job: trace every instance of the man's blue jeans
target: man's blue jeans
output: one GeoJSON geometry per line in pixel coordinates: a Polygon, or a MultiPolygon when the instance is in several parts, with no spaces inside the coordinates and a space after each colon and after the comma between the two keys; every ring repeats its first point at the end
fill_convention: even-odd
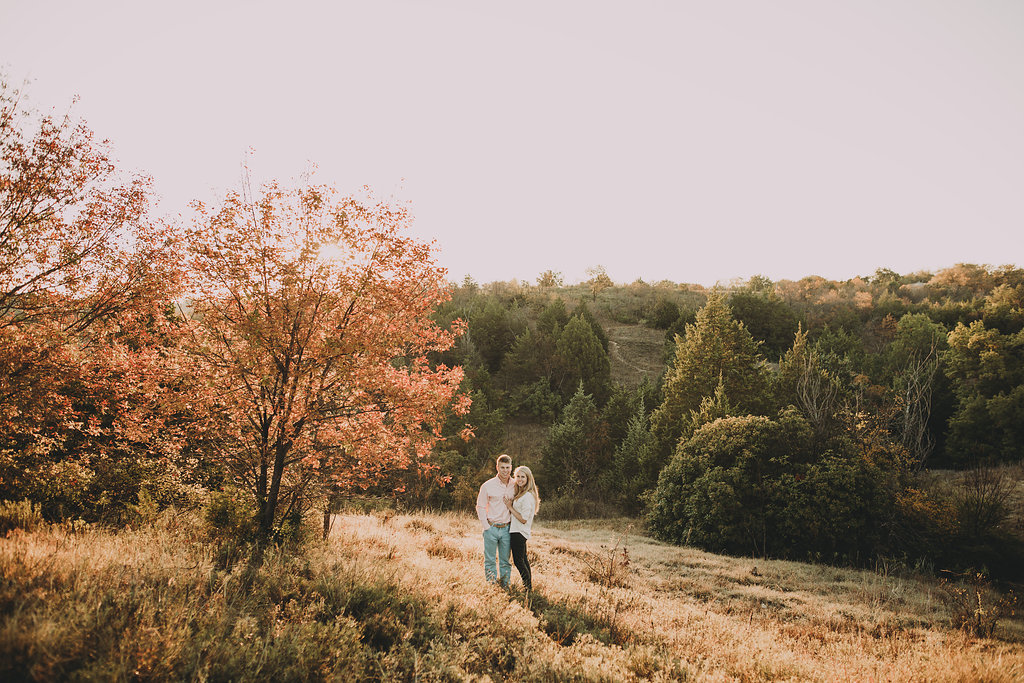
{"type": "Polygon", "coordinates": [[[509,584],[511,575],[510,552],[510,528],[508,524],[502,527],[491,526],[488,530],[483,532],[484,550],[484,568],[486,580],[493,582],[498,578],[499,570],[501,585],[507,587],[509,584]],[[497,555],[497,572],[495,561],[497,555]]]}

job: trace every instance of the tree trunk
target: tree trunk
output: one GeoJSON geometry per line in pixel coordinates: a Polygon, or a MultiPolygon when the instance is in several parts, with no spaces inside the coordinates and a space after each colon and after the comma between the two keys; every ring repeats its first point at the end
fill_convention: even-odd
{"type": "Polygon", "coordinates": [[[276,446],[273,468],[266,504],[260,524],[260,534],[263,539],[269,538],[273,529],[278,502],[286,455],[290,449],[291,442],[287,441],[276,446]]]}

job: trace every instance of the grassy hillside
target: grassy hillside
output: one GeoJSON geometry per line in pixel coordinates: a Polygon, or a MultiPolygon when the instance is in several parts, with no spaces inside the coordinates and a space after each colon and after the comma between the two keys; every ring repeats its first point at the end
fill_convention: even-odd
{"type": "MultiPolygon", "coordinates": [[[[953,590],[935,581],[880,568],[874,572],[725,557],[664,545],[632,533],[627,521],[539,523],[530,544],[537,590],[529,598],[514,586],[510,594],[483,581],[477,522],[467,515],[398,515],[385,513],[338,516],[328,542],[313,542],[300,554],[269,553],[257,568],[238,560],[229,542],[218,549],[203,543],[190,519],[166,513],[152,527],[116,532],[93,530],[72,534],[59,528],[11,534],[0,543],[0,680],[102,679],[107,680],[645,680],[860,680],[1007,681],[1024,679],[1024,624],[1003,618],[989,639],[950,627],[958,609],[953,590]]],[[[994,606],[998,597],[982,591],[982,608],[994,606]]]]}
{"type": "Polygon", "coordinates": [[[622,324],[607,320],[600,320],[609,338],[608,354],[611,367],[611,377],[614,384],[621,384],[634,387],[640,384],[645,378],[654,383],[666,368],[665,351],[665,332],[640,325],[622,324]]]}

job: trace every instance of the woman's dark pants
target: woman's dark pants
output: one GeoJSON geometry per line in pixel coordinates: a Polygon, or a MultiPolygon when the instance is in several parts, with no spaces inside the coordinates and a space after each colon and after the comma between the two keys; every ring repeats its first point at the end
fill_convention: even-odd
{"type": "Polygon", "coordinates": [[[532,590],[532,579],[530,566],[528,561],[526,548],[527,538],[518,532],[512,532],[510,535],[511,552],[514,564],[520,574],[525,590],[532,590]]]}

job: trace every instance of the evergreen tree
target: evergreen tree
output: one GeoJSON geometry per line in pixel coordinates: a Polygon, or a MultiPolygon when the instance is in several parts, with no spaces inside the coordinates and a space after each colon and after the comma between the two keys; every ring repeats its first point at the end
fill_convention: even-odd
{"type": "Polygon", "coordinates": [[[574,315],[581,317],[588,323],[606,353],[609,348],[609,340],[603,327],[589,309],[584,302],[580,302],[574,311],[574,315]]]}
{"type": "Polygon", "coordinates": [[[628,422],[626,434],[614,453],[612,466],[608,471],[606,488],[615,493],[624,510],[632,515],[642,511],[644,495],[656,486],[659,472],[663,463],[658,456],[657,445],[649,426],[649,416],[642,401],[628,422]]]}
{"type": "Polygon", "coordinates": [[[698,313],[694,324],[686,326],[686,337],[677,337],[674,360],[666,376],[663,390],[664,400],[652,416],[652,428],[658,440],[660,449],[666,454],[672,451],[682,432],[690,412],[698,410],[704,398],[713,395],[720,383],[724,387],[724,391],[740,410],[753,413],[759,412],[765,405],[767,382],[757,344],[742,324],[733,318],[727,305],[721,295],[713,294],[698,313]]]}
{"type": "Polygon", "coordinates": [[[585,391],[601,404],[606,401],[610,390],[610,362],[607,354],[589,324],[581,317],[577,315],[568,322],[558,340],[557,347],[559,354],[568,370],[562,386],[575,386],[581,383],[585,391]]]}
{"type": "Polygon", "coordinates": [[[564,409],[561,418],[550,428],[544,449],[540,472],[546,487],[560,494],[568,494],[591,498],[596,498],[600,493],[595,485],[608,465],[608,448],[603,425],[592,397],[586,393],[580,383],[576,392],[564,409]]]}
{"type": "Polygon", "coordinates": [[[483,309],[471,317],[469,321],[468,332],[476,348],[484,360],[489,371],[493,372],[499,369],[505,354],[512,346],[516,338],[508,312],[498,301],[491,299],[483,309]]]}
{"type": "Polygon", "coordinates": [[[543,310],[538,317],[537,324],[537,330],[547,333],[557,338],[561,331],[569,320],[569,316],[563,299],[559,298],[554,298],[543,310]]]}
{"type": "Polygon", "coordinates": [[[746,288],[732,294],[729,300],[730,309],[735,318],[741,321],[754,338],[762,342],[762,352],[772,361],[777,360],[791,344],[798,327],[798,319],[793,310],[770,289],[759,291],[746,288]]]}
{"type": "Polygon", "coordinates": [[[615,385],[608,400],[602,409],[602,419],[607,426],[608,436],[613,447],[618,447],[625,437],[628,431],[628,424],[643,405],[649,421],[649,406],[660,405],[661,399],[657,389],[646,376],[639,386],[634,388],[621,384],[615,385]]]}
{"type": "Polygon", "coordinates": [[[539,330],[528,330],[517,338],[512,348],[506,355],[503,362],[501,376],[505,383],[506,389],[511,390],[517,386],[534,383],[542,379],[550,384],[561,380],[566,371],[557,347],[556,338],[549,333],[539,330]]]}

